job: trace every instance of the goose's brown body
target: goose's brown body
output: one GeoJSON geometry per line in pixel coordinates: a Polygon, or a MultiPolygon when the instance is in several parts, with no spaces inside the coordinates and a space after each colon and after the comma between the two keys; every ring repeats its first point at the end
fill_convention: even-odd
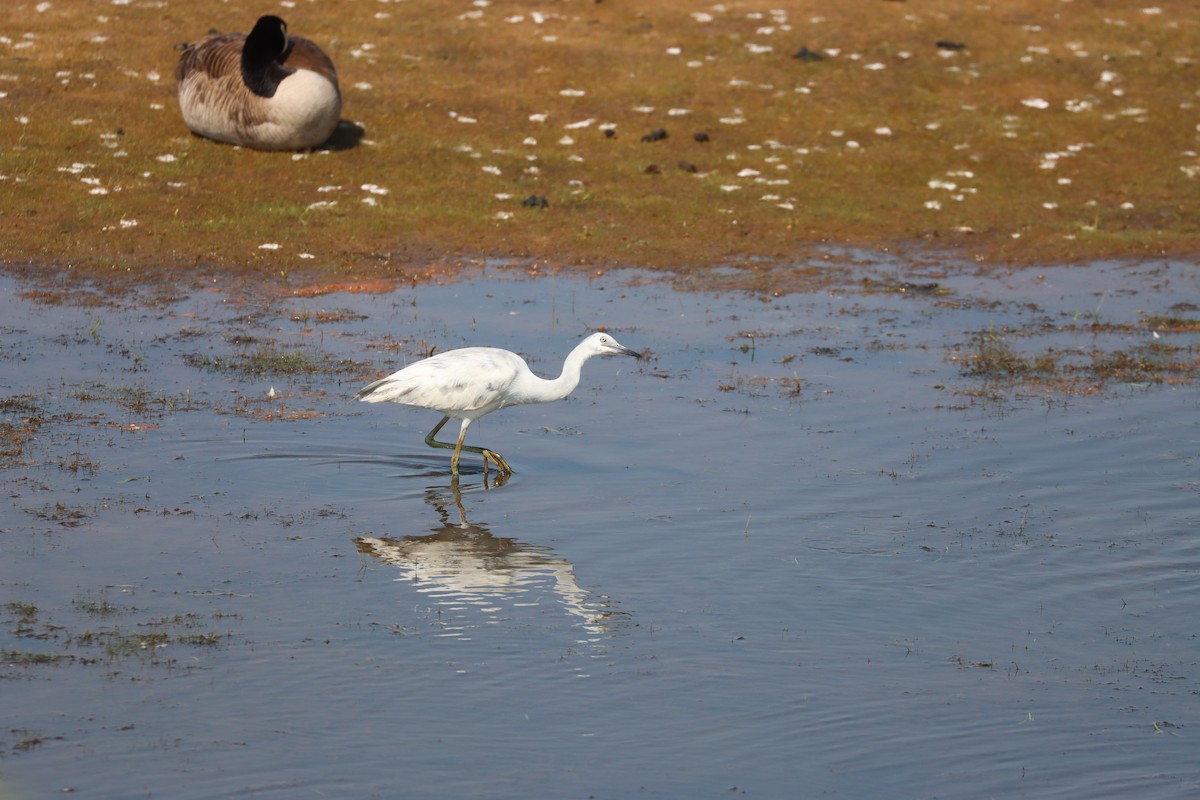
{"type": "Polygon", "coordinates": [[[297,150],[319,146],[330,138],[341,116],[341,94],[333,61],[315,44],[304,37],[288,36],[282,19],[268,16],[260,19],[250,34],[234,33],[218,35],[185,48],[177,67],[178,97],[184,121],[194,133],[215,140],[262,150],[297,150]]]}

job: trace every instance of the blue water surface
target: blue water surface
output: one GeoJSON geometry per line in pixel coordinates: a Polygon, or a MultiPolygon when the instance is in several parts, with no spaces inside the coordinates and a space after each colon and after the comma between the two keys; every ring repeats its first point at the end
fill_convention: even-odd
{"type": "Polygon", "coordinates": [[[1185,314],[1198,296],[1195,267],[1106,265],[1001,275],[919,274],[888,265],[900,280],[787,297],[679,291],[636,272],[526,279],[495,271],[446,285],[306,297],[225,289],[105,304],[41,302],[13,279],[0,284],[3,421],[9,433],[40,419],[22,446],[6,451],[0,512],[0,797],[418,797],[422,798],[1181,797],[1200,792],[1195,739],[1200,707],[1200,392],[1193,383],[1077,383],[1069,390],[995,384],[961,371],[974,337],[991,330],[1019,349],[1089,353],[1166,341],[1195,353],[1196,334],[1158,332],[1140,322],[1149,314],[1185,314]],[[429,352],[482,343],[514,349],[548,377],[579,338],[601,325],[648,358],[591,360],[570,400],[503,410],[473,426],[469,441],[501,451],[516,472],[505,484],[467,454],[459,480],[449,475],[449,453],[423,446],[437,412],[352,402],[358,387],[429,352]],[[326,359],[324,370],[299,376],[231,370],[264,347],[326,359]],[[1123,328],[1088,332],[1081,317],[1123,328]]]}

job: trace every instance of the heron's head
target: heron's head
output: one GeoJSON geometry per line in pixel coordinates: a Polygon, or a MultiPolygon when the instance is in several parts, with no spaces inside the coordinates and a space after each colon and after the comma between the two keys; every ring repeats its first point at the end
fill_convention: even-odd
{"type": "Polygon", "coordinates": [[[628,348],[621,344],[610,334],[606,332],[598,332],[590,335],[589,340],[596,354],[605,356],[618,355],[630,356],[640,359],[641,354],[628,348]]]}

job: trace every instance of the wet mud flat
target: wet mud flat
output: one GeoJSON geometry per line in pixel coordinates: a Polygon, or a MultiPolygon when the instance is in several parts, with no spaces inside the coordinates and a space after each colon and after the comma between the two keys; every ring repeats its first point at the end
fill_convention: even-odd
{"type": "Polygon", "coordinates": [[[1200,273],[1190,264],[1101,265],[991,275],[879,261],[847,286],[796,295],[682,292],[637,271],[527,279],[492,270],[458,283],[370,292],[236,291],[217,277],[187,289],[121,297],[0,279],[0,454],[5,491],[0,533],[0,796],[164,796],[670,797],[868,795],[887,785],[903,796],[1181,797],[1200,789],[1193,739],[1200,705],[1197,640],[1200,605],[1200,393],[1194,381],[1200,322],[1200,273]],[[448,472],[449,453],[422,445],[437,413],[352,403],[362,384],[434,350],[488,343],[523,353],[536,373],[552,376],[575,341],[601,325],[649,358],[590,361],[571,400],[498,412],[473,428],[469,441],[503,452],[516,473],[500,485],[467,455],[459,481],[448,472]]]}

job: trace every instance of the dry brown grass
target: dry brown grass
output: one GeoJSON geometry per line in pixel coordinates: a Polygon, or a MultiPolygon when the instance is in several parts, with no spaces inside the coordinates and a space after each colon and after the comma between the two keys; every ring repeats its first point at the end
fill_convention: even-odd
{"type": "Polygon", "coordinates": [[[1195,253],[1198,180],[1195,42],[1200,41],[1200,5],[1089,0],[762,2],[532,0],[311,0],[244,11],[225,3],[56,0],[41,12],[35,2],[16,0],[0,12],[0,261],[73,266],[94,273],[229,269],[269,275],[316,273],[327,279],[410,276],[428,267],[484,257],[512,258],[524,263],[702,267],[750,259],[800,263],[832,244],[870,248],[926,246],[984,260],[1049,261],[1195,253]],[[282,13],[294,32],[317,40],[338,63],[345,97],[344,117],[366,131],[360,144],[302,156],[246,151],[193,138],[173,104],[175,45],[215,29],[248,29],[259,10],[282,13]],[[792,57],[803,46],[827,56],[814,63],[792,57]],[[545,196],[549,208],[522,207],[529,195],[545,196]],[[643,143],[642,136],[661,127],[669,138],[643,143]],[[939,49],[939,39],[963,43],[963,50],[939,49]]]}

